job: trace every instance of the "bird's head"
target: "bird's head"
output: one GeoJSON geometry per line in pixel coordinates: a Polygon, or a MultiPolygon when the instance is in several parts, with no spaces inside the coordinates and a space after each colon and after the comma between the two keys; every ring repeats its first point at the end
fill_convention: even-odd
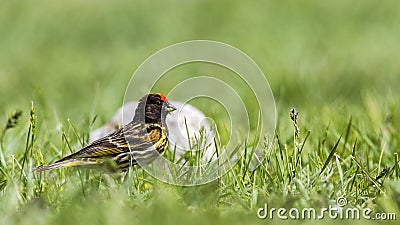
{"type": "Polygon", "coordinates": [[[143,97],[139,100],[138,106],[135,113],[135,117],[139,116],[143,116],[143,112],[144,114],[144,118],[146,123],[158,123],[165,122],[166,115],[177,109],[171,104],[170,104],[166,96],[160,93],[155,93],[153,94],[148,94],[143,97]]]}

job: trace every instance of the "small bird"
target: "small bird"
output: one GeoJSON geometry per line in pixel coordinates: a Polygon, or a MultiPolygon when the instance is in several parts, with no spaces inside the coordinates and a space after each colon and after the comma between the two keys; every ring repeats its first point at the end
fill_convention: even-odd
{"type": "Polygon", "coordinates": [[[79,151],[65,157],[48,166],[41,166],[34,169],[37,172],[67,167],[82,166],[106,166],[111,162],[120,171],[127,171],[130,167],[138,164],[143,165],[149,164],[159,155],[163,153],[168,141],[168,129],[165,122],[167,114],[177,109],[168,101],[165,95],[158,93],[146,95],[140,99],[132,121],[118,130],[104,137],[94,141],[79,151]]]}

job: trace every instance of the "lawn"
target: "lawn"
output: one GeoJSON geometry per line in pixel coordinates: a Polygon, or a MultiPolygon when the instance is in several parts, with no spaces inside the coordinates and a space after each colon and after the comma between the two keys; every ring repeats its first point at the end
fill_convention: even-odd
{"type": "MultiPolygon", "coordinates": [[[[400,215],[400,105],[400,68],[398,63],[400,56],[400,1],[384,1],[277,1],[251,2],[239,1],[131,2],[122,0],[93,2],[74,0],[62,3],[45,0],[40,2],[24,1],[2,1],[0,6],[0,224],[270,224],[287,222],[332,224],[339,223],[374,224],[379,222],[396,224],[400,215]],[[42,163],[50,163],[87,142],[90,131],[105,124],[123,103],[125,90],[132,75],[142,62],[160,49],[179,42],[198,39],[213,40],[229,44],[241,50],[253,59],[264,73],[270,84],[276,105],[277,124],[272,140],[261,140],[273,144],[271,148],[265,147],[263,153],[267,159],[255,170],[249,169],[251,143],[241,149],[247,151],[228,173],[213,182],[201,186],[185,187],[163,183],[139,168],[132,169],[121,182],[119,174],[106,174],[101,171],[70,168],[36,174],[31,170],[42,163]],[[338,207],[338,199],[347,201],[347,208],[372,209],[371,216],[396,214],[396,220],[351,220],[326,218],[321,220],[282,220],[275,211],[274,218],[259,219],[257,213],[262,207],[292,209],[338,207]],[[299,116],[296,124],[290,119],[291,108],[297,108],[299,116]]],[[[179,67],[168,72],[154,87],[154,91],[167,92],[183,79],[201,75],[217,76],[231,84],[246,101],[249,112],[254,113],[256,105],[247,88],[240,88],[240,80],[233,78],[232,73],[214,65],[197,64],[179,67]]],[[[228,127],[223,109],[197,101],[192,102],[221,127],[228,127]]],[[[252,136],[258,131],[252,127],[252,136]]],[[[224,148],[223,142],[217,147],[224,148]]],[[[251,113],[251,121],[256,121],[251,113]]]]}

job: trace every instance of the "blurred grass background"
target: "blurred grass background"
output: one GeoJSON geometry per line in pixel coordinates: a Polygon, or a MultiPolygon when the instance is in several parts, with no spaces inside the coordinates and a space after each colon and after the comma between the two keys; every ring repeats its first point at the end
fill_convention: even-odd
{"type": "Polygon", "coordinates": [[[0,114],[4,115],[17,107],[24,108],[33,100],[47,109],[56,111],[61,117],[79,118],[82,112],[94,111],[108,119],[121,103],[124,90],[131,76],[140,63],[159,49],[178,42],[195,39],[207,39],[221,41],[237,47],[253,58],[267,76],[279,104],[319,107],[329,104],[361,104],[366,93],[386,98],[390,96],[398,97],[398,86],[400,79],[398,62],[400,47],[398,40],[400,36],[400,4],[396,1],[347,1],[341,0],[332,2],[310,1],[294,2],[266,1],[255,3],[247,3],[239,1],[176,1],[154,2],[142,1],[134,2],[118,0],[91,2],[74,0],[62,4],[50,1],[2,1],[0,9],[0,114]]]}
{"type": "MultiPolygon", "coordinates": [[[[158,50],[174,43],[195,39],[208,39],[227,43],[245,52],[259,65],[268,78],[277,102],[278,120],[286,120],[289,108],[293,106],[299,109],[306,129],[316,130],[323,134],[326,125],[333,121],[334,130],[345,128],[350,116],[360,117],[358,127],[378,136],[381,125],[391,113],[399,113],[400,91],[400,67],[398,62],[400,57],[400,2],[395,0],[383,1],[366,0],[346,1],[263,1],[257,2],[235,1],[159,1],[78,1],[58,2],[46,0],[40,2],[28,1],[0,1],[0,123],[5,122],[10,114],[17,109],[22,109],[24,121],[28,121],[30,105],[34,101],[43,142],[38,145],[45,153],[52,143],[61,144],[60,123],[67,124],[67,118],[79,124],[85,124],[95,115],[99,115],[95,126],[99,126],[110,118],[122,102],[125,88],[132,74],[145,59],[158,50]]],[[[159,196],[168,196],[148,203],[135,199],[146,206],[134,208],[139,211],[129,215],[131,208],[119,205],[116,210],[110,203],[101,202],[98,215],[96,211],[80,212],[97,203],[96,197],[80,198],[74,202],[74,197],[55,210],[55,214],[44,213],[39,207],[28,208],[25,219],[20,213],[24,208],[14,215],[8,215],[15,223],[28,224],[39,222],[56,223],[63,220],[65,224],[86,221],[83,217],[95,218],[100,214],[112,213],[119,210],[135,223],[144,222],[135,220],[140,215],[149,219],[148,223],[174,223],[176,217],[181,217],[183,223],[202,223],[204,217],[208,217],[216,223],[260,223],[254,214],[236,214],[234,208],[216,215],[206,206],[190,209],[170,201],[171,192],[167,191],[159,196]],[[191,209],[199,212],[192,217],[184,217],[191,209]],[[42,214],[42,218],[33,216],[42,214]],[[170,208],[179,207],[178,211],[170,208]]],[[[10,131],[6,139],[25,142],[26,129],[10,131]]],[[[21,145],[9,140],[10,145],[5,149],[8,156],[21,145]]],[[[0,208],[18,207],[11,197],[10,203],[5,198],[0,208]]],[[[116,218],[106,216],[92,223],[112,223],[116,218]]],[[[278,131],[284,130],[291,126],[290,122],[278,122],[278,131]]],[[[399,152],[399,143],[393,141],[389,146],[395,151],[399,152]]],[[[115,197],[120,194],[110,193],[115,197]]],[[[119,218],[121,214],[114,213],[119,218]]]]}

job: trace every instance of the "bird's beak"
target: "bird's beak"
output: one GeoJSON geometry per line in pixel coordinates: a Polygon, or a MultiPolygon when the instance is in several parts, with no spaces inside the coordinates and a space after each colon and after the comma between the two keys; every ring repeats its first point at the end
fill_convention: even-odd
{"type": "Polygon", "coordinates": [[[177,108],[168,102],[167,104],[167,108],[169,114],[170,113],[176,110],[177,108]]]}

